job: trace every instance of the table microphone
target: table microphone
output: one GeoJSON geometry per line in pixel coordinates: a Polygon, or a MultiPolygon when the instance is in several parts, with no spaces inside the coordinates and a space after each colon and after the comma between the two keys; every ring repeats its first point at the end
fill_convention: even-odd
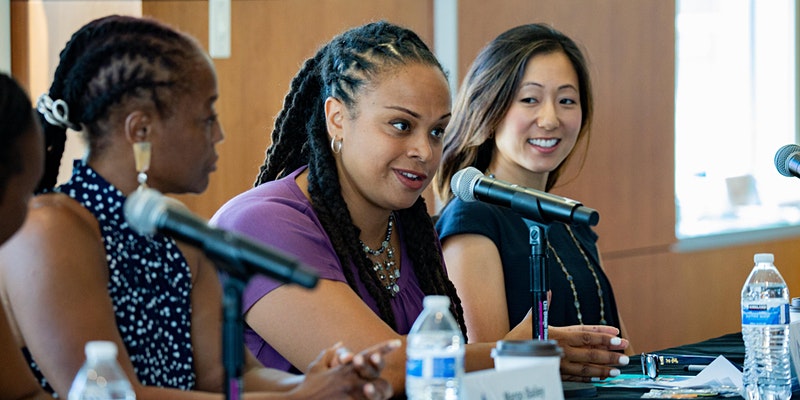
{"type": "Polygon", "coordinates": [[[800,146],[793,144],[787,144],[779,149],[776,153],[774,160],[775,166],[780,174],[787,177],[800,177],[800,146]]]}
{"type": "Polygon", "coordinates": [[[566,223],[578,223],[595,226],[599,221],[599,215],[596,210],[583,206],[580,202],[545,192],[520,186],[485,176],[477,169],[473,167],[467,167],[455,173],[451,180],[451,189],[455,196],[466,202],[478,200],[493,204],[511,208],[525,217],[541,223],[549,223],[553,221],[558,221],[566,223]]]}
{"type": "Polygon", "coordinates": [[[284,283],[294,283],[311,289],[317,284],[318,276],[312,269],[291,257],[252,240],[221,229],[210,226],[205,220],[191,213],[180,201],[167,197],[153,189],[146,188],[134,191],[126,200],[124,206],[124,214],[129,225],[140,234],[149,235],[159,232],[200,248],[215,261],[223,261],[230,264],[244,266],[248,274],[259,273],[284,283]]]}

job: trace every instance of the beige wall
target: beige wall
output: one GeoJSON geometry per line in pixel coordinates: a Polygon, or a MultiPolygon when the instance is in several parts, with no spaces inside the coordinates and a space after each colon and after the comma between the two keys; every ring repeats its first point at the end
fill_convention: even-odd
{"type": "MultiPolygon", "coordinates": [[[[638,351],[648,351],[695,341],[739,330],[739,291],[752,265],[753,252],[775,252],[777,263],[794,294],[800,293],[800,247],[796,238],[687,253],[673,253],[675,215],[673,182],[674,46],[674,2],[668,1],[614,0],[458,0],[459,71],[464,72],[480,47],[504,30],[521,23],[547,22],[573,37],[585,47],[591,63],[596,93],[596,117],[585,168],[556,193],[578,199],[601,212],[601,221],[597,228],[606,269],[613,282],[621,314],[638,351]]],[[[221,160],[207,192],[199,196],[182,196],[183,200],[200,215],[209,216],[225,201],[251,186],[268,144],[274,115],[280,109],[289,81],[305,58],[311,56],[319,45],[341,30],[380,17],[412,27],[429,43],[433,43],[433,0],[232,0],[232,58],[215,61],[219,76],[221,97],[218,108],[227,135],[220,148],[221,160]]],[[[12,1],[14,74],[35,85],[44,85],[28,71],[27,62],[41,58],[38,33],[21,27],[39,17],[51,29],[60,21],[44,19],[27,9],[37,1],[12,1]]],[[[177,26],[207,43],[207,0],[143,0],[140,11],[177,26]]],[[[69,32],[87,20],[86,12],[69,9],[62,12],[77,16],[69,32]]],[[[111,3],[51,0],[43,3],[111,3]]]]}
{"type": "Polygon", "coordinates": [[[11,35],[10,4],[10,0],[0,0],[0,72],[6,73],[10,73],[11,69],[11,41],[10,37],[11,35]]]}

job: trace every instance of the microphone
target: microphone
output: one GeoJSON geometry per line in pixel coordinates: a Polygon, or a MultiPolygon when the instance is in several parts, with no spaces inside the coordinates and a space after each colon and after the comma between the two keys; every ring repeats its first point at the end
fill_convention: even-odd
{"type": "Polygon", "coordinates": [[[457,198],[467,202],[478,200],[493,204],[511,208],[526,217],[541,223],[549,223],[553,221],[568,223],[575,222],[595,226],[599,221],[599,213],[595,210],[584,206],[579,202],[563,197],[513,184],[484,176],[479,170],[473,167],[466,167],[455,174],[451,180],[451,189],[457,198]]]}
{"type": "Polygon", "coordinates": [[[800,146],[793,144],[787,144],[780,148],[776,153],[774,160],[775,166],[780,174],[787,177],[800,177],[800,146]]]}
{"type": "MultiPolygon", "coordinates": [[[[285,283],[294,283],[311,289],[316,285],[318,278],[316,272],[289,256],[249,239],[224,230],[212,227],[203,219],[191,213],[185,205],[174,199],[165,196],[152,188],[135,190],[127,199],[124,205],[124,213],[127,221],[134,230],[143,235],[150,235],[160,232],[203,249],[211,259],[223,261],[224,267],[243,265],[248,275],[259,273],[285,283]]],[[[231,271],[238,274],[242,271],[231,271]]]]}

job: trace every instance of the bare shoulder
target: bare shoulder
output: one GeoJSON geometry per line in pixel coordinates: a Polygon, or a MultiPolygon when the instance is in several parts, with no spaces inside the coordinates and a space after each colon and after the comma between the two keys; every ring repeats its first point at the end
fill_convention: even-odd
{"type": "Polygon", "coordinates": [[[206,257],[202,250],[185,242],[177,241],[178,247],[186,260],[191,272],[193,285],[196,285],[201,276],[204,278],[214,272],[215,267],[211,260],[206,257]]]}
{"type": "Polygon", "coordinates": [[[49,193],[33,197],[29,207],[29,215],[28,220],[35,225],[40,225],[45,228],[56,228],[61,226],[70,227],[74,229],[93,231],[99,236],[99,226],[93,214],[75,200],[65,194],[59,193],[49,193]]]}
{"type": "Polygon", "coordinates": [[[80,204],[64,194],[52,193],[34,197],[29,206],[28,217],[20,230],[0,248],[0,268],[25,262],[27,272],[40,268],[46,268],[51,272],[54,268],[78,265],[82,269],[89,266],[87,262],[92,261],[91,270],[105,266],[104,250],[99,226],[94,216],[80,204]]]}

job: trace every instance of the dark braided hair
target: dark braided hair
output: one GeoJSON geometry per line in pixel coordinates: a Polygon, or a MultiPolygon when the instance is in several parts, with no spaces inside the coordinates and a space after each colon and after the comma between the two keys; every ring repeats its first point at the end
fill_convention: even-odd
{"type": "MultiPolygon", "coordinates": [[[[339,259],[349,286],[360,296],[355,280],[356,273],[378,305],[381,319],[396,329],[395,317],[390,305],[391,296],[383,287],[379,278],[372,271],[372,264],[365,255],[359,243],[360,229],[355,226],[342,194],[335,159],[330,148],[324,112],[324,101],[330,96],[339,99],[352,113],[355,109],[359,92],[375,80],[381,74],[404,65],[419,64],[434,66],[444,73],[436,58],[424,43],[413,31],[383,21],[352,29],[336,37],[307,61],[293,79],[282,110],[277,116],[270,146],[256,182],[256,186],[285,176],[304,165],[308,165],[308,189],[312,205],[330,239],[339,259]],[[355,264],[355,271],[348,267],[355,264]]],[[[462,307],[454,286],[445,274],[440,248],[424,199],[420,197],[411,208],[396,211],[397,219],[402,226],[407,246],[415,250],[409,254],[422,290],[427,295],[447,295],[451,300],[451,309],[466,336],[462,307]]]]}
{"type": "MultiPolygon", "coordinates": [[[[88,138],[91,152],[101,149],[115,111],[121,109],[128,100],[152,105],[161,116],[169,116],[172,111],[169,105],[178,91],[190,88],[191,73],[187,73],[202,52],[194,39],[152,19],[113,15],[94,20],[85,25],[74,34],[61,52],[59,61],[52,84],[47,94],[53,100],[63,100],[69,106],[68,119],[69,125],[82,128],[88,138]]],[[[66,139],[66,127],[50,123],[43,115],[42,120],[45,136],[45,172],[36,192],[46,191],[55,185],[66,139]]]]}
{"type": "Polygon", "coordinates": [[[32,105],[27,94],[11,76],[0,73],[0,198],[2,198],[9,179],[13,176],[23,171],[23,155],[17,145],[19,139],[34,127],[35,122],[32,110],[32,105]]]}

